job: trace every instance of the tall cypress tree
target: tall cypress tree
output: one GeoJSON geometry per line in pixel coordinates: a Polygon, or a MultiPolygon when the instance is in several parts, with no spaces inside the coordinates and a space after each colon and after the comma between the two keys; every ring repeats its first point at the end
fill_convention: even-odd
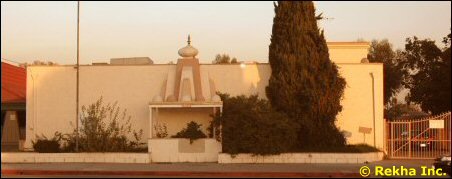
{"type": "Polygon", "coordinates": [[[308,149],[325,149],[343,147],[345,144],[345,139],[335,125],[336,116],[342,109],[340,103],[344,90],[346,84],[345,79],[338,74],[338,67],[329,58],[328,50],[323,32],[319,30],[313,2],[301,2],[279,1],[275,6],[275,14],[269,51],[269,60],[272,71],[268,86],[266,89],[267,96],[273,106],[276,110],[285,112],[289,117],[297,122],[300,126],[298,133],[298,150],[308,149]]]}

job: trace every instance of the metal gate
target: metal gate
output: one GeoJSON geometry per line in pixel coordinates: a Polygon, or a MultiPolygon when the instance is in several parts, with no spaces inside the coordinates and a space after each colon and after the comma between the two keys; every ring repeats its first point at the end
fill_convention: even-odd
{"type": "Polygon", "coordinates": [[[447,112],[439,115],[419,120],[400,120],[388,122],[386,124],[386,147],[389,158],[410,159],[428,159],[435,158],[442,155],[451,155],[451,112],[447,112]]]}

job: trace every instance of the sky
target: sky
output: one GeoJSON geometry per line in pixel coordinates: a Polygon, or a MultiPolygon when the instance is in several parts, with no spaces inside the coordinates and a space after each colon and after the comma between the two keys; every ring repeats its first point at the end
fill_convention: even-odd
{"type": "MultiPolygon", "coordinates": [[[[273,2],[130,2],[82,2],[80,4],[80,64],[89,64],[93,62],[109,62],[109,58],[130,57],[149,57],[156,63],[176,62],[178,57],[177,51],[186,45],[187,35],[191,35],[192,45],[198,49],[201,63],[211,63],[217,53],[225,53],[242,61],[268,62],[268,51],[274,14],[273,2]]],[[[370,40],[387,38],[397,49],[403,49],[407,37],[415,36],[436,40],[438,45],[442,46],[441,42],[443,37],[450,33],[451,21],[451,2],[333,2],[315,2],[317,11],[330,19],[321,21],[319,25],[324,29],[327,41],[355,41],[359,39],[370,40]]],[[[35,60],[52,61],[61,64],[76,64],[76,40],[77,2],[7,2],[1,1],[1,58],[21,62],[31,62],[35,60]]]]}

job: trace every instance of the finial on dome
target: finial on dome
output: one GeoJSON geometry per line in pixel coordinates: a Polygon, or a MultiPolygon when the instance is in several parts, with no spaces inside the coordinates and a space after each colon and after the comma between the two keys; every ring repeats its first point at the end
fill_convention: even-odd
{"type": "Polygon", "coordinates": [[[188,36],[188,42],[187,40],[188,44],[189,46],[191,42],[190,37],[190,33],[188,36]]]}
{"type": "Polygon", "coordinates": [[[198,50],[192,46],[191,45],[191,38],[189,33],[188,38],[188,42],[187,40],[188,45],[182,48],[178,51],[178,54],[182,57],[187,58],[191,58],[195,57],[198,53],[198,50]]]}

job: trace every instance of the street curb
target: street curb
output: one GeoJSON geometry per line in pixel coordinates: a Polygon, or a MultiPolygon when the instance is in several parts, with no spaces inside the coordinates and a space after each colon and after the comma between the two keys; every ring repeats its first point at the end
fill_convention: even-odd
{"type": "Polygon", "coordinates": [[[130,176],[173,176],[196,177],[363,177],[358,173],[331,172],[218,172],[184,171],[85,171],[63,170],[16,170],[6,169],[1,171],[1,175],[107,175],[130,176]]]}

